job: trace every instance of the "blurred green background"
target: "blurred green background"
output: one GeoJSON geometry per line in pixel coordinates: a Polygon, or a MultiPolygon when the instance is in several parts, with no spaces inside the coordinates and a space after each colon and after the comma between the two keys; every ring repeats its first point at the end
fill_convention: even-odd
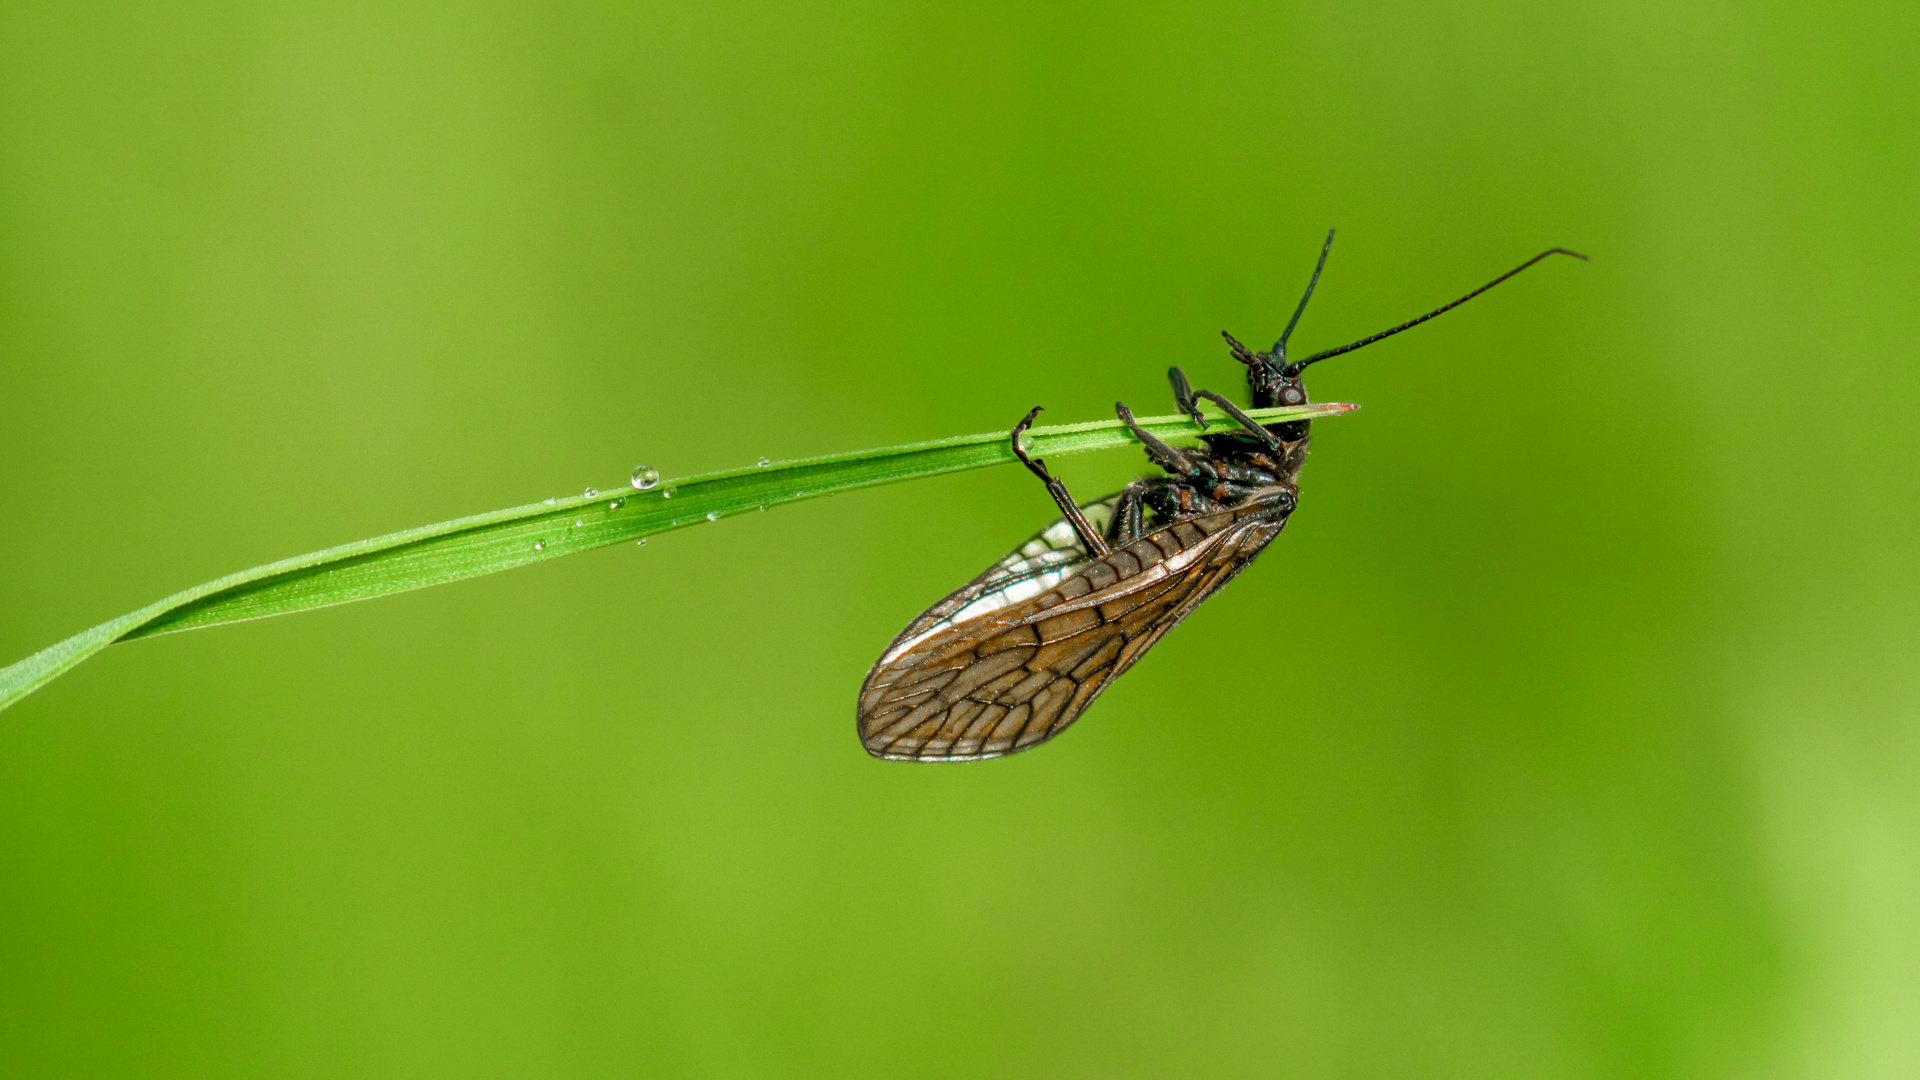
{"type": "MultiPolygon", "coordinates": [[[[1005,427],[1038,402],[1052,423],[1167,410],[1166,365],[1239,393],[1218,330],[1272,340],[1330,224],[1343,233],[1296,347],[1332,346],[1414,314],[1555,243],[1591,251],[1594,263],[1552,262],[1421,330],[1314,370],[1315,396],[1367,407],[1319,427],[1300,514],[1260,563],[1162,644],[1061,741],[1009,761],[949,768],[876,764],[853,736],[853,697],[867,666],[904,622],[1052,516],[1031,478],[1005,468],[821,501],[403,598],[117,647],[0,717],[0,1073],[10,1076],[1907,1077],[1920,1073],[1920,366],[1920,91],[1912,4],[1396,2],[1257,4],[60,4],[13,0],[0,14],[0,664],[182,587],[280,556],[622,479],[640,461],[674,474],[1005,427]]],[[[1059,462],[1085,498],[1143,470],[1134,452],[1059,462]]]]}

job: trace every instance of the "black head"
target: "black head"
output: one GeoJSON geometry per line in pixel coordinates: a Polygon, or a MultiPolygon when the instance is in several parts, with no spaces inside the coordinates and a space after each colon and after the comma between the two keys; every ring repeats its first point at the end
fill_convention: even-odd
{"type": "Polygon", "coordinates": [[[1255,353],[1230,335],[1223,332],[1236,358],[1246,365],[1250,404],[1256,408],[1305,404],[1308,400],[1306,390],[1297,369],[1286,362],[1284,342],[1277,344],[1273,352],[1255,353]]]}
{"type": "Polygon", "coordinates": [[[1258,408],[1305,404],[1310,400],[1300,375],[1305,368],[1321,360],[1358,349],[1413,327],[1469,300],[1553,254],[1567,255],[1586,261],[1588,256],[1562,248],[1549,249],[1460,298],[1415,319],[1341,347],[1322,351],[1298,361],[1288,361],[1286,346],[1304,311],[1327,261],[1335,233],[1330,229],[1307,287],[1292,317],[1270,352],[1256,353],[1223,331],[1235,357],[1246,365],[1251,406],[1258,408]]]}

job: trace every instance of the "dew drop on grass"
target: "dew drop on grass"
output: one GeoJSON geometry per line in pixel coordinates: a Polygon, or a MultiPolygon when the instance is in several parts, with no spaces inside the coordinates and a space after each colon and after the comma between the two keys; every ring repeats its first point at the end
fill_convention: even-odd
{"type": "Polygon", "coordinates": [[[575,519],[574,527],[578,528],[584,526],[584,519],[575,519]]]}
{"type": "Polygon", "coordinates": [[[610,501],[608,505],[608,510],[618,510],[623,504],[625,500],[617,498],[610,501]]]}
{"type": "Polygon", "coordinates": [[[632,487],[638,490],[649,490],[659,482],[659,473],[654,468],[645,465],[635,466],[631,474],[630,483],[632,487]]]}
{"type": "Polygon", "coordinates": [[[768,467],[771,463],[770,457],[762,456],[757,459],[757,465],[760,467],[768,467]]]}
{"type": "Polygon", "coordinates": [[[598,492],[596,488],[590,486],[585,488],[583,494],[586,499],[591,499],[597,496],[598,492]]]}
{"type": "Polygon", "coordinates": [[[547,505],[549,506],[554,505],[558,500],[554,497],[548,497],[543,500],[543,505],[547,505]]]}
{"type": "Polygon", "coordinates": [[[642,537],[636,540],[636,545],[642,547],[646,546],[648,538],[642,537]]]}
{"type": "Polygon", "coordinates": [[[675,488],[669,487],[662,492],[662,497],[668,499],[672,498],[675,493],[675,488]]]}
{"type": "Polygon", "coordinates": [[[540,551],[544,550],[545,545],[544,541],[535,541],[532,548],[536,551],[540,551]]]}
{"type": "Polygon", "coordinates": [[[706,516],[706,520],[713,522],[719,520],[721,516],[718,511],[710,511],[706,516]]]}

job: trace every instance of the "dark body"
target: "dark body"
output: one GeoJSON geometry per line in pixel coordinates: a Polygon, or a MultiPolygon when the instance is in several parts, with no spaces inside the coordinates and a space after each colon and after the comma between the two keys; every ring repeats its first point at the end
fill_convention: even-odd
{"type": "MultiPolygon", "coordinates": [[[[1217,393],[1193,390],[1179,367],[1168,371],[1177,405],[1204,427],[1197,400],[1209,400],[1223,408],[1238,428],[1204,432],[1201,448],[1175,448],[1140,428],[1123,402],[1115,408],[1164,475],[1145,476],[1106,498],[1078,505],[1040,460],[1028,458],[1019,439],[1040,409],[1030,412],[1012,431],[1014,453],[1045,483],[1063,516],[914,621],[892,642],[870,671],[860,693],[856,721],[864,747],[877,758],[945,762],[995,757],[1036,746],[1067,728],[1107,686],[1195,608],[1245,568],[1282,530],[1298,502],[1297,478],[1307,456],[1311,423],[1301,420],[1262,426],[1217,393]]],[[[1249,398],[1255,408],[1308,403],[1300,372],[1309,364],[1390,336],[1449,309],[1561,249],[1554,249],[1432,313],[1353,344],[1289,363],[1285,345],[1325,265],[1332,234],[1288,328],[1270,352],[1256,353],[1225,334],[1235,357],[1246,366],[1249,398]]]]}

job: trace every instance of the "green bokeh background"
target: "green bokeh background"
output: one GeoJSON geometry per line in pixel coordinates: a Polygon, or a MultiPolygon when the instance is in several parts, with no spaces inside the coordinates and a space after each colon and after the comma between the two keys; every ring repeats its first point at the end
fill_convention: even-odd
{"type": "MultiPolygon", "coordinates": [[[[637,461],[675,474],[1006,427],[1035,402],[1057,423],[1166,408],[1165,366],[1237,390],[1218,330],[1271,340],[1331,223],[1343,234],[1296,344],[1324,348],[1418,312],[1555,243],[1596,256],[1547,265],[1420,331],[1315,369],[1315,395],[1367,406],[1318,428],[1300,513],[1265,559],[1164,642],[1061,741],[997,764],[926,768],[870,762],[852,735],[852,698],[867,665],[904,622],[1051,516],[1031,478],[1005,468],[826,500],[402,598],[118,647],[0,716],[0,1073],[8,1076],[1907,1077],[1920,1073],[1920,222],[1920,23],[1911,4],[1398,2],[1255,4],[55,4],[0,7],[0,663],[222,572],[399,528],[620,481],[637,461]]],[[[1142,469],[1133,452],[1059,463],[1089,498],[1142,469]]]]}

